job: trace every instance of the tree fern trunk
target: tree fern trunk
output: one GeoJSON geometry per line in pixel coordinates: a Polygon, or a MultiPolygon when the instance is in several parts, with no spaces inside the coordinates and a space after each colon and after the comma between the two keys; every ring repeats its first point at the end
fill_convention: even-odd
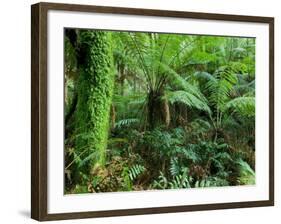
{"type": "Polygon", "coordinates": [[[147,119],[149,124],[149,128],[152,129],[159,125],[165,125],[167,128],[170,124],[170,114],[168,101],[164,98],[164,94],[163,91],[155,91],[151,90],[148,95],[148,110],[147,119]]]}
{"type": "Polygon", "coordinates": [[[114,76],[112,70],[112,54],[110,46],[110,34],[98,31],[80,31],[79,36],[79,53],[78,58],[79,72],[79,76],[77,84],[78,100],[75,118],[76,129],[75,132],[76,134],[75,149],[78,153],[82,154],[83,167],[88,172],[91,167],[98,165],[104,165],[105,160],[109,125],[110,108],[112,99],[114,80],[114,76]]]}

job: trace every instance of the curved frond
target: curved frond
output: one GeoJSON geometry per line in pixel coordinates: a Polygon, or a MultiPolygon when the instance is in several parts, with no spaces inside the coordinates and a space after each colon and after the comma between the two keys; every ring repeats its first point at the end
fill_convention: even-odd
{"type": "Polygon", "coordinates": [[[211,113],[210,109],[207,103],[201,100],[194,95],[189,92],[181,90],[177,90],[179,91],[175,91],[167,92],[166,96],[169,102],[172,103],[179,102],[183,103],[189,107],[194,108],[205,111],[209,113],[211,113]]]}
{"type": "Polygon", "coordinates": [[[238,97],[230,101],[226,104],[226,109],[230,109],[241,115],[250,117],[255,116],[255,97],[249,97],[241,96],[243,97],[238,97]]]}
{"type": "Polygon", "coordinates": [[[202,71],[198,71],[194,73],[193,76],[198,79],[204,79],[208,81],[216,81],[215,77],[211,76],[213,75],[207,72],[202,71]]]}

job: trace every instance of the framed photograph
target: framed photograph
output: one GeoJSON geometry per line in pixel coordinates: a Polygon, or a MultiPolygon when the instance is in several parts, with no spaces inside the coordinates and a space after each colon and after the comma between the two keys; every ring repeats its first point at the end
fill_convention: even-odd
{"type": "Polygon", "coordinates": [[[274,18],[266,17],[214,14],[189,12],[48,3],[32,4],[32,47],[31,51],[32,63],[32,109],[32,193],[31,218],[41,221],[52,220],[147,214],[265,206],[274,206],[274,18]]]}

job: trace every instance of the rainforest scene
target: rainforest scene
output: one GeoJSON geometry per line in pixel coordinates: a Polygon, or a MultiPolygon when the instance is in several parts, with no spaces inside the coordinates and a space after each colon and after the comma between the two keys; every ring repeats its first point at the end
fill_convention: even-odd
{"type": "Polygon", "coordinates": [[[65,129],[64,150],[64,190],[65,194],[180,189],[248,185],[255,185],[255,38],[245,37],[215,36],[182,34],[109,31],[65,28],[64,33],[64,125],[65,129]]]}

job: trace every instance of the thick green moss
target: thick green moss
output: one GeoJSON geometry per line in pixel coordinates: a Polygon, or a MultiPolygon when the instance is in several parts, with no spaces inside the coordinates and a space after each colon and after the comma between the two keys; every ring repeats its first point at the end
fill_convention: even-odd
{"type": "Polygon", "coordinates": [[[114,81],[114,76],[112,70],[112,54],[110,40],[110,34],[108,33],[97,31],[81,31],[79,35],[80,57],[80,62],[78,86],[78,102],[75,116],[76,124],[76,139],[75,144],[76,152],[80,154],[81,162],[84,167],[92,167],[96,165],[103,165],[105,161],[105,154],[107,143],[110,107],[112,98],[114,81]]]}

